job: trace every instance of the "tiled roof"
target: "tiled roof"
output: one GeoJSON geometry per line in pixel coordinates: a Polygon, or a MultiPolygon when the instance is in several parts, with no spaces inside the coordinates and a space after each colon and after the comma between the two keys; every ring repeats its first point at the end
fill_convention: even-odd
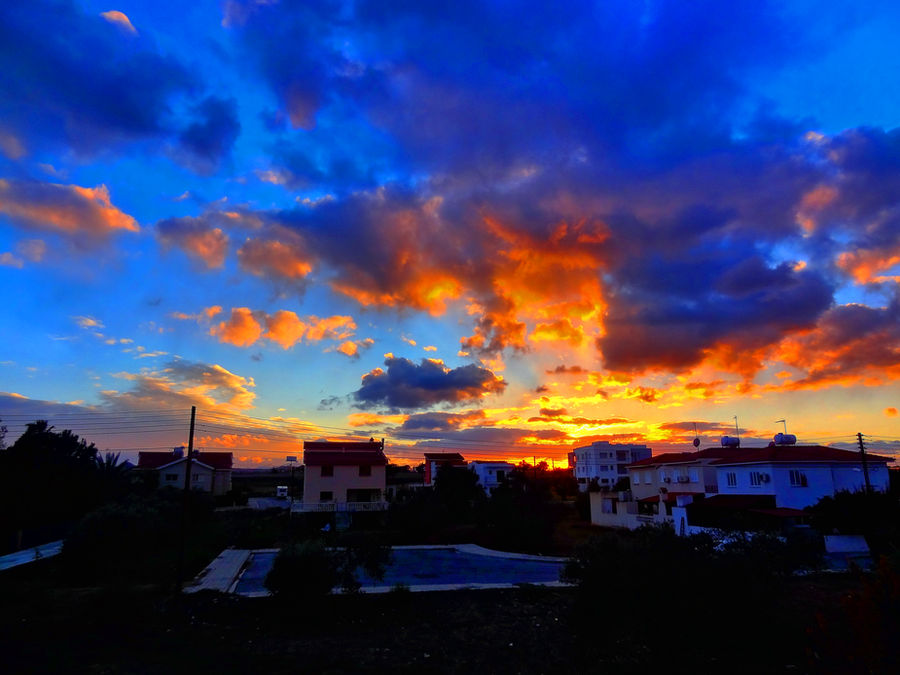
{"type": "Polygon", "coordinates": [[[314,450],[319,451],[383,451],[383,443],[379,441],[346,442],[342,441],[304,441],[304,451],[314,450]]]}
{"type": "MultiPolygon", "coordinates": [[[[712,463],[718,466],[725,465],[755,463],[830,462],[861,463],[861,458],[859,452],[824,446],[770,446],[762,448],[747,448],[730,450],[727,455],[712,463]]],[[[893,462],[893,458],[868,454],[867,461],[875,463],[893,462]]]]}
{"type": "MultiPolygon", "coordinates": [[[[186,460],[186,457],[177,457],[171,452],[139,452],[137,468],[142,469],[155,469],[186,460]]],[[[209,466],[217,470],[227,470],[232,468],[233,462],[233,454],[229,452],[194,452],[193,460],[209,466]]]]}
{"type": "Polygon", "coordinates": [[[730,448],[708,448],[703,450],[692,452],[670,453],[665,453],[631,463],[628,467],[651,466],[662,464],[688,463],[702,459],[714,459],[731,455],[735,453],[735,450],[730,448]]]}
{"type": "Polygon", "coordinates": [[[695,496],[702,495],[705,493],[691,492],[670,492],[660,495],[651,495],[651,496],[638,499],[637,501],[644,503],[657,503],[658,501],[675,502],[675,498],[679,496],[695,496]],[[664,499],[659,499],[664,496],[664,499]]]}

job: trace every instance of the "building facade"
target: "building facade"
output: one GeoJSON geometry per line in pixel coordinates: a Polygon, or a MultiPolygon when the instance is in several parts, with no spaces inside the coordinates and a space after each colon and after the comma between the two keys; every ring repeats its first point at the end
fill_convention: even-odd
{"type": "Polygon", "coordinates": [[[476,461],[469,463],[468,468],[477,475],[479,484],[489,496],[496,488],[505,483],[514,467],[516,466],[508,462],[494,461],[476,461]]]}
{"type": "Polygon", "coordinates": [[[591,483],[595,478],[600,487],[613,487],[619,480],[628,476],[628,465],[651,456],[651,449],[644,445],[626,444],[612,444],[606,441],[597,441],[590,445],[575,448],[570,457],[570,461],[573,465],[574,474],[580,490],[586,491],[591,483]]]}
{"type": "Polygon", "coordinates": [[[301,511],[373,511],[385,509],[386,467],[388,462],[383,450],[383,442],[304,442],[304,493],[301,511]]]}
{"type": "MultiPolygon", "coordinates": [[[[231,489],[231,476],[233,461],[233,454],[229,452],[195,452],[194,452],[190,463],[191,479],[189,483],[191,489],[207,492],[217,496],[228,493],[231,489]]],[[[176,448],[171,452],[140,452],[136,469],[155,474],[160,488],[169,487],[180,489],[184,488],[188,461],[183,448],[176,448]]]]}
{"type": "Polygon", "coordinates": [[[441,466],[462,467],[467,466],[467,462],[460,453],[424,453],[424,487],[433,487],[436,477],[441,466]]]}

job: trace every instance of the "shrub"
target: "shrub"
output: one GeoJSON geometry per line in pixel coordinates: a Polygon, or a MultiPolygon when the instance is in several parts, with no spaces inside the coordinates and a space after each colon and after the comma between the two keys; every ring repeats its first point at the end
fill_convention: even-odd
{"type": "Polygon", "coordinates": [[[319,542],[308,541],[282,548],[265,580],[265,585],[275,596],[287,600],[309,602],[326,597],[339,582],[339,572],[337,562],[333,553],[329,551],[319,542]]]}

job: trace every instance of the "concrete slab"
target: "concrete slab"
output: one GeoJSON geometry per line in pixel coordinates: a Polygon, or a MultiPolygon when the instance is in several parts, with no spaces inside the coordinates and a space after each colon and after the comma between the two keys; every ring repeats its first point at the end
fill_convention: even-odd
{"type": "Polygon", "coordinates": [[[22,550],[8,555],[0,556],[0,571],[39,560],[43,558],[55,556],[61,552],[63,544],[63,539],[27,549],[22,550]]]}
{"type": "Polygon", "coordinates": [[[194,593],[203,590],[213,590],[227,593],[250,557],[251,551],[242,549],[226,549],[216,558],[191,582],[184,587],[184,593],[194,593]]]}

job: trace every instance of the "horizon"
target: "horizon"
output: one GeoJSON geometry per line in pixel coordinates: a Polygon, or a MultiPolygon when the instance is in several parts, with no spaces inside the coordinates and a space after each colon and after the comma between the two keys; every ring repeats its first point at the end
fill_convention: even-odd
{"type": "Polygon", "coordinates": [[[0,85],[0,279],[7,301],[0,369],[0,417],[10,446],[29,423],[40,418],[124,457],[186,445],[191,405],[198,408],[194,448],[234,452],[236,467],[275,466],[313,440],[385,438],[388,458],[407,465],[431,450],[457,451],[467,458],[565,462],[567,451],[597,441],[646,444],[657,454],[736,432],[764,445],[781,430],[803,442],[853,449],[861,432],[871,453],[900,457],[900,56],[894,46],[900,7],[886,3],[650,2],[571,3],[564,14],[550,3],[488,4],[209,1],[192,4],[39,0],[0,7],[0,59],[8,76],[0,85]]]}

